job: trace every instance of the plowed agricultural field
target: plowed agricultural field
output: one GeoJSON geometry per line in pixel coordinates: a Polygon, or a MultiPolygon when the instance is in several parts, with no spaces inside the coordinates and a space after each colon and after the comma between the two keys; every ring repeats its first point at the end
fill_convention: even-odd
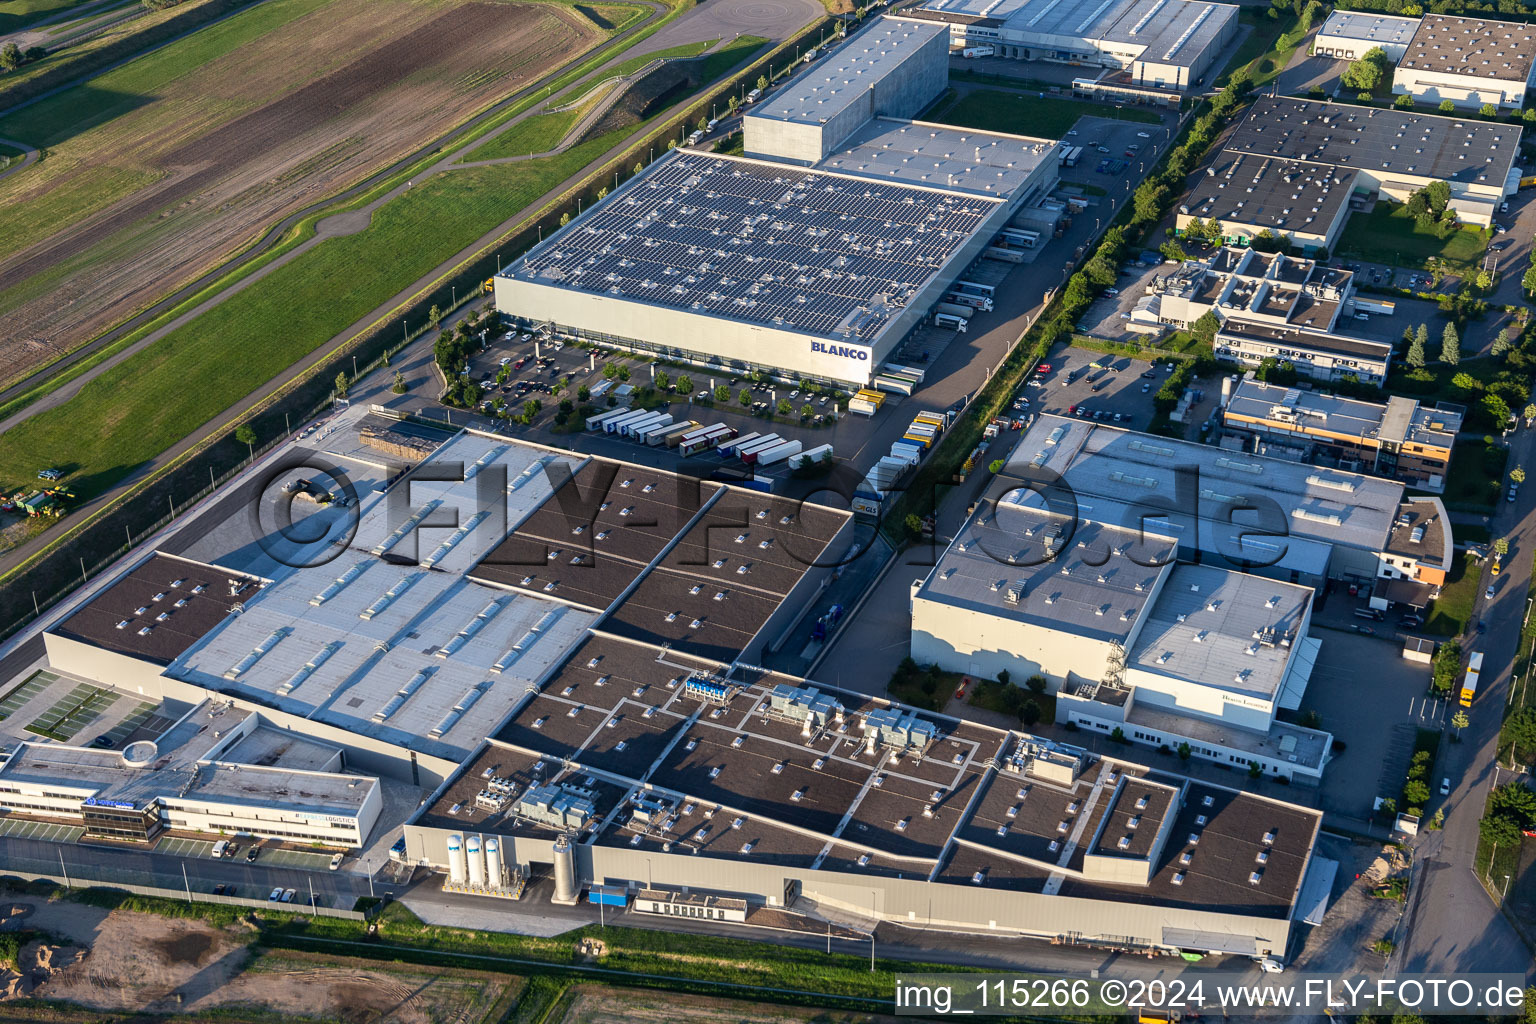
{"type": "Polygon", "coordinates": [[[0,186],[6,227],[0,241],[0,384],[14,379],[82,342],[207,268],[282,215],[357,181],[591,47],[605,34],[572,9],[553,4],[454,0],[273,0],[1,120],[0,135],[31,143],[45,152],[40,164],[0,186]]]}

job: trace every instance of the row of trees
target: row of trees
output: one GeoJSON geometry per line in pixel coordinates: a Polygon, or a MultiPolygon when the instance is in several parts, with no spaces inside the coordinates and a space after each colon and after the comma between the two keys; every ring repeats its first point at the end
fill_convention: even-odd
{"type": "Polygon", "coordinates": [[[1536,828],[1536,792],[1518,781],[1494,788],[1489,795],[1485,816],[1479,820],[1479,829],[1483,838],[1491,844],[1514,846],[1519,843],[1524,831],[1536,828]]]}

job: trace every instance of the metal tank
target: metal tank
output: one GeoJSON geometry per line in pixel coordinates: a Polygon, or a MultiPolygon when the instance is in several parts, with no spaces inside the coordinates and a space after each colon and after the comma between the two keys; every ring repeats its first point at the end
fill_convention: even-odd
{"type": "Polygon", "coordinates": [[[466,866],[462,836],[453,833],[447,840],[449,875],[450,884],[463,885],[466,880],[466,866]]]}
{"type": "Polygon", "coordinates": [[[553,848],[553,871],[555,888],[554,901],[561,903],[575,903],[578,895],[575,866],[574,853],[569,835],[561,835],[555,842],[553,848]]]}
{"type": "Polygon", "coordinates": [[[485,883],[485,863],[483,857],[481,839],[477,836],[471,836],[467,841],[468,881],[470,886],[476,888],[483,887],[485,883]]]}
{"type": "Polygon", "coordinates": [[[486,839],[485,852],[487,883],[489,887],[498,889],[504,887],[506,878],[499,840],[493,837],[486,839]]]}

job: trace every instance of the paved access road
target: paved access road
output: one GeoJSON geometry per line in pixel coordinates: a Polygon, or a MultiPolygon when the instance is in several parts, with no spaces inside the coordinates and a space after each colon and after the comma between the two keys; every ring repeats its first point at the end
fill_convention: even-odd
{"type": "MultiPolygon", "coordinates": [[[[1486,657],[1479,692],[1468,714],[1470,722],[1459,743],[1443,742],[1432,782],[1437,791],[1441,776],[1450,778],[1453,790],[1444,803],[1446,815],[1444,830],[1424,832],[1418,842],[1410,899],[1392,968],[1406,972],[1513,971],[1533,976],[1532,954],[1500,912],[1476,876],[1473,862],[1478,840],[1478,822],[1495,776],[1496,746],[1524,615],[1536,542],[1536,498],[1526,488],[1512,505],[1501,500],[1492,522],[1492,535],[1508,537],[1511,548],[1493,601],[1479,599],[1472,616],[1488,620],[1487,632],[1466,642],[1470,651],[1481,650],[1486,657]]],[[[1513,433],[1510,465],[1536,466],[1536,430],[1522,429],[1513,433]]]]}
{"type": "MultiPolygon", "coordinates": [[[[294,888],[303,899],[312,889],[325,906],[349,910],[358,898],[370,895],[369,878],[345,871],[308,871],[290,867],[270,867],[261,860],[249,863],[242,856],[216,860],[85,844],[69,844],[13,837],[0,837],[0,874],[7,870],[66,876],[76,885],[88,882],[106,886],[124,883],[211,894],[218,883],[235,887],[234,896],[264,900],[274,887],[294,888]]],[[[375,890],[380,895],[390,888],[380,883],[375,890]]]]}

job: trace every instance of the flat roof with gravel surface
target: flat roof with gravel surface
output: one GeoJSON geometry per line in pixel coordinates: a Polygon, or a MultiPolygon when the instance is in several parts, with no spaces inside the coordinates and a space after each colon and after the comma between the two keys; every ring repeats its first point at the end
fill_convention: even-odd
{"type": "Polygon", "coordinates": [[[1451,15],[1425,14],[1398,66],[1402,69],[1524,83],[1529,82],[1536,57],[1536,29],[1530,24],[1451,15]]]}

